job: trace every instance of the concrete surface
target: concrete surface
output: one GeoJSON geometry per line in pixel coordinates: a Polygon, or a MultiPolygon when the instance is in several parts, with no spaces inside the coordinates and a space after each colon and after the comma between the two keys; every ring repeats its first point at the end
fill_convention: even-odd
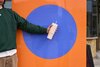
{"type": "Polygon", "coordinates": [[[95,67],[100,67],[100,52],[99,50],[96,54],[96,57],[92,60],[94,60],[94,63],[95,67]]]}

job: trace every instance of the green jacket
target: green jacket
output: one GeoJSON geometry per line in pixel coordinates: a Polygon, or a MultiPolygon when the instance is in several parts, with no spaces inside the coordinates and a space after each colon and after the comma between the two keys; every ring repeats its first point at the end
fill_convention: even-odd
{"type": "Polygon", "coordinates": [[[33,24],[29,23],[28,21],[21,17],[16,13],[10,9],[5,8],[1,8],[3,9],[0,9],[0,52],[7,51],[7,50],[16,49],[16,32],[18,28],[24,31],[34,34],[43,34],[47,33],[47,29],[33,24]]]}

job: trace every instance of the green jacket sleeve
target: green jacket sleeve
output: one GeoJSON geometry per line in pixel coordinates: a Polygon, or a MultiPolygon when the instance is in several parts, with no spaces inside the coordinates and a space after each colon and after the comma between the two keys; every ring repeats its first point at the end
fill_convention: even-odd
{"type": "Polygon", "coordinates": [[[14,15],[16,22],[17,20],[17,27],[20,29],[29,33],[36,34],[43,34],[47,33],[47,28],[42,27],[28,22],[28,21],[23,18],[16,13],[14,11],[14,15]]]}

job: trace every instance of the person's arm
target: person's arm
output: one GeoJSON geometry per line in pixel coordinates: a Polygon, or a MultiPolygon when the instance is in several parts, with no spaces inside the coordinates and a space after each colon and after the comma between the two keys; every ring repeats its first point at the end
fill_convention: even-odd
{"type": "Polygon", "coordinates": [[[33,34],[44,34],[48,32],[47,30],[48,29],[37,25],[35,25],[33,24],[28,22],[28,21],[23,18],[16,13],[14,11],[14,15],[16,22],[17,20],[17,27],[22,30],[33,34]]]}

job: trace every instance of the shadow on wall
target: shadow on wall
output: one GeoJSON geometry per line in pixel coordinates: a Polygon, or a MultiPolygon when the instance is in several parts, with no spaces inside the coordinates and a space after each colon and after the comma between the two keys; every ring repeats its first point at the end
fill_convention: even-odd
{"type": "Polygon", "coordinates": [[[94,64],[91,51],[91,46],[89,45],[87,45],[87,66],[85,67],[94,67],[94,64]]]}

